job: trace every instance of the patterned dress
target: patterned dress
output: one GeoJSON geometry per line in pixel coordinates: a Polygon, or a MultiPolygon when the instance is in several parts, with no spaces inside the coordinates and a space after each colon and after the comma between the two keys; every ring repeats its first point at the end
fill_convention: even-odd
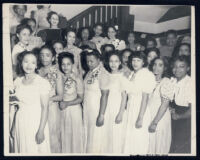
{"type": "MultiPolygon", "coordinates": [[[[81,104],[77,104],[72,106],[68,106],[62,111],[61,112],[61,128],[62,146],[62,153],[83,153],[84,151],[84,133],[82,112],[82,108],[81,104]]],[[[77,98],[77,94],[83,94],[83,84],[82,80],[73,74],[72,74],[68,76],[63,75],[64,81],[64,92],[63,101],[72,101],[77,98]]]]}
{"type": "MultiPolygon", "coordinates": [[[[50,138],[51,152],[54,153],[60,153],[61,151],[61,137],[60,120],[60,114],[61,114],[58,104],[59,106],[58,102],[51,102],[50,100],[49,107],[49,114],[48,118],[49,126],[50,138]]],[[[56,82],[59,75],[57,74],[61,74],[58,69],[57,66],[54,65],[49,68],[49,72],[45,74],[43,72],[40,68],[39,73],[39,74],[50,82],[51,86],[51,88],[50,97],[57,95],[56,94],[56,82]]]]}

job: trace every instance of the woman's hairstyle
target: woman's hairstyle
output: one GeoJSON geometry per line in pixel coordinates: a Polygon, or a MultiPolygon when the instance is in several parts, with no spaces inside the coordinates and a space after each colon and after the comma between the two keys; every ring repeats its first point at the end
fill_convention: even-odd
{"type": "Polygon", "coordinates": [[[108,34],[109,28],[111,28],[116,32],[116,36],[114,37],[118,37],[118,30],[114,27],[116,26],[111,25],[109,26],[108,26],[106,31],[106,35],[109,39],[108,34]]]}
{"type": "Polygon", "coordinates": [[[179,56],[179,52],[181,47],[183,46],[187,46],[189,49],[191,53],[191,45],[187,43],[180,43],[180,44],[176,46],[172,54],[172,58],[173,57],[179,56]]]}
{"type": "Polygon", "coordinates": [[[151,37],[147,37],[145,43],[145,47],[147,47],[148,42],[151,41],[154,43],[155,47],[157,46],[157,42],[155,38],[151,37]]]}
{"type": "Polygon", "coordinates": [[[59,54],[58,59],[59,70],[63,73],[65,72],[62,70],[62,61],[64,58],[68,58],[72,63],[73,65],[74,63],[74,55],[68,52],[63,52],[59,54]]]}
{"type": "Polygon", "coordinates": [[[155,52],[157,55],[157,57],[160,57],[160,53],[159,49],[154,47],[155,48],[150,48],[145,50],[146,55],[147,57],[150,52],[155,52]]]}
{"type": "Polygon", "coordinates": [[[181,56],[177,56],[173,58],[171,62],[172,62],[172,67],[173,67],[175,62],[178,61],[185,62],[188,66],[189,68],[191,64],[190,60],[190,56],[183,55],[181,56]]]}
{"type": "Polygon", "coordinates": [[[73,32],[76,36],[76,30],[72,28],[68,28],[64,30],[63,31],[63,35],[65,40],[66,38],[64,37],[67,37],[68,33],[71,32],[73,32]]]}
{"type": "Polygon", "coordinates": [[[52,11],[50,11],[47,16],[47,20],[51,26],[50,20],[52,16],[53,14],[54,16],[54,14],[58,16],[59,19],[59,16],[56,12],[52,11]]]}
{"type": "Polygon", "coordinates": [[[105,44],[101,46],[101,52],[104,53],[107,46],[108,47],[112,48],[113,51],[115,51],[115,48],[113,44],[105,44]]]}
{"type": "Polygon", "coordinates": [[[17,57],[17,61],[16,72],[18,76],[24,76],[25,74],[24,70],[23,69],[22,63],[24,58],[26,55],[30,55],[30,54],[35,56],[36,58],[36,60],[37,64],[35,65],[37,65],[36,68],[35,72],[38,73],[38,69],[39,63],[38,54],[33,51],[24,51],[20,53],[19,53],[17,57]]]}
{"type": "Polygon", "coordinates": [[[125,52],[130,52],[130,56],[131,54],[132,56],[133,52],[132,50],[127,48],[127,49],[122,50],[120,53],[121,56],[120,57],[122,58],[125,52]]]}
{"type": "Polygon", "coordinates": [[[88,40],[90,40],[93,36],[94,34],[92,32],[90,27],[83,27],[79,29],[77,34],[77,38],[81,39],[82,41],[82,34],[83,30],[88,30],[89,34],[88,40]]]}
{"type": "MultiPolygon", "coordinates": [[[[13,10],[16,14],[16,10],[19,5],[13,5],[13,10]]],[[[22,5],[25,9],[26,12],[27,10],[27,6],[26,5],[22,5]]]]}
{"type": "Polygon", "coordinates": [[[16,30],[16,34],[20,34],[20,33],[22,30],[27,29],[30,31],[30,35],[32,32],[32,30],[30,26],[26,24],[19,24],[18,26],[17,24],[16,30]]]}
{"type": "Polygon", "coordinates": [[[169,79],[170,75],[170,70],[168,69],[170,69],[169,65],[170,67],[169,62],[169,58],[167,57],[156,57],[156,58],[152,60],[149,66],[149,70],[153,72],[153,67],[155,63],[155,61],[159,59],[160,60],[163,62],[164,66],[164,70],[162,76],[163,77],[168,77],[169,79]]]}
{"type": "MultiPolygon", "coordinates": [[[[121,62],[121,58],[119,53],[116,51],[110,51],[112,52],[108,52],[107,60],[106,60],[108,63],[105,67],[108,71],[109,72],[111,72],[112,71],[109,65],[109,62],[112,55],[113,56],[114,55],[118,57],[120,62],[121,62]]],[[[121,69],[122,67],[122,65],[120,64],[118,69],[121,69]]]]}
{"type": "MultiPolygon", "coordinates": [[[[92,27],[95,28],[99,26],[102,28],[102,34],[99,36],[105,37],[104,31],[104,27],[102,23],[97,23],[92,27]]],[[[94,34],[96,33],[92,33],[94,34]]],[[[93,35],[93,36],[94,36],[95,35],[93,35]]]]}
{"type": "Polygon", "coordinates": [[[56,43],[60,43],[63,47],[64,49],[65,45],[64,42],[60,40],[54,40],[56,41],[52,41],[52,45],[53,47],[56,43]]]}
{"type": "Polygon", "coordinates": [[[28,25],[28,22],[31,21],[35,23],[36,25],[36,20],[33,18],[24,18],[21,20],[21,24],[26,25],[28,25]]]}
{"type": "Polygon", "coordinates": [[[143,67],[146,67],[148,65],[147,62],[147,58],[144,52],[142,51],[137,51],[133,52],[133,54],[129,56],[128,65],[131,70],[135,70],[134,69],[132,65],[132,59],[134,58],[138,58],[142,60],[143,60],[144,64],[143,67]]]}
{"type": "Polygon", "coordinates": [[[177,33],[176,30],[168,30],[165,34],[166,38],[169,34],[173,34],[176,38],[177,37],[177,33]]]}
{"type": "MultiPolygon", "coordinates": [[[[54,66],[56,63],[56,58],[55,60],[56,55],[56,51],[55,50],[52,46],[46,44],[44,45],[40,48],[39,55],[40,55],[42,50],[44,49],[48,49],[52,54],[52,57],[54,57],[54,61],[52,63],[54,66]]],[[[40,65],[41,63],[42,65],[41,60],[39,57],[40,63],[40,65]]]]}
{"type": "Polygon", "coordinates": [[[86,52],[86,56],[94,56],[98,59],[101,59],[101,56],[98,50],[96,49],[90,49],[92,50],[88,49],[88,50],[83,51],[86,52]]]}

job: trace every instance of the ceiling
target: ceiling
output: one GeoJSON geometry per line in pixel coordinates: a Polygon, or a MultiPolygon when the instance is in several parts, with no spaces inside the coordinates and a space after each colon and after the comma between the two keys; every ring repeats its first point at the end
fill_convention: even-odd
{"type": "Polygon", "coordinates": [[[136,21],[140,21],[152,23],[156,23],[159,19],[165,15],[169,9],[176,7],[178,5],[135,5],[130,7],[130,14],[131,14],[135,15],[135,19],[136,21]]]}

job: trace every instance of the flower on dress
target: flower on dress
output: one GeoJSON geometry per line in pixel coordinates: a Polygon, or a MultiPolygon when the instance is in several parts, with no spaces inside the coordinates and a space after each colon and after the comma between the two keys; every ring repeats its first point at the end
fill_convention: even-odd
{"type": "Polygon", "coordinates": [[[67,90],[71,88],[72,88],[72,84],[74,83],[74,79],[71,77],[67,77],[64,83],[64,89],[67,90]]]}
{"type": "Polygon", "coordinates": [[[100,72],[99,68],[98,70],[97,70],[91,74],[91,77],[90,75],[87,81],[88,84],[93,84],[96,78],[97,80],[98,78],[98,76],[100,72]]]}

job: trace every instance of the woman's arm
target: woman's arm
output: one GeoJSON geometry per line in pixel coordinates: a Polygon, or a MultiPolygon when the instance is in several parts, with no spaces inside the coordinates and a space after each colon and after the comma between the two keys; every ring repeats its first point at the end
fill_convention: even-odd
{"type": "Polygon", "coordinates": [[[54,102],[62,101],[63,97],[63,87],[64,89],[63,84],[63,79],[61,74],[57,74],[58,76],[56,82],[56,95],[50,98],[50,101],[56,101],[54,102]]]}
{"type": "Polygon", "coordinates": [[[149,132],[155,132],[157,125],[164,115],[166,111],[169,106],[169,100],[165,98],[161,98],[161,105],[156,115],[151,123],[149,127],[149,132]]]}
{"type": "Polygon", "coordinates": [[[143,91],[142,96],[142,101],[141,102],[139,114],[136,122],[136,128],[141,128],[142,127],[142,123],[144,115],[146,111],[147,103],[148,103],[149,95],[148,93],[144,93],[143,91]]]}
{"type": "Polygon", "coordinates": [[[122,121],[123,113],[124,113],[127,102],[127,95],[125,91],[124,90],[121,94],[122,99],[121,100],[120,110],[119,111],[115,121],[117,124],[121,122],[122,121]]]}
{"type": "Polygon", "coordinates": [[[39,144],[43,142],[45,137],[44,136],[44,129],[46,125],[48,117],[49,103],[49,95],[47,94],[43,95],[42,94],[40,98],[41,104],[41,112],[40,123],[38,131],[36,135],[36,140],[37,144],[39,144]]]}
{"type": "Polygon", "coordinates": [[[60,109],[62,110],[68,107],[69,106],[80,104],[82,103],[83,99],[83,94],[77,94],[77,98],[71,101],[62,101],[60,104],[60,109]]]}
{"type": "Polygon", "coordinates": [[[104,122],[103,123],[104,119],[104,115],[106,110],[107,103],[109,92],[109,90],[101,90],[101,96],[100,103],[99,116],[98,114],[96,125],[98,126],[102,126],[104,122]]]}

